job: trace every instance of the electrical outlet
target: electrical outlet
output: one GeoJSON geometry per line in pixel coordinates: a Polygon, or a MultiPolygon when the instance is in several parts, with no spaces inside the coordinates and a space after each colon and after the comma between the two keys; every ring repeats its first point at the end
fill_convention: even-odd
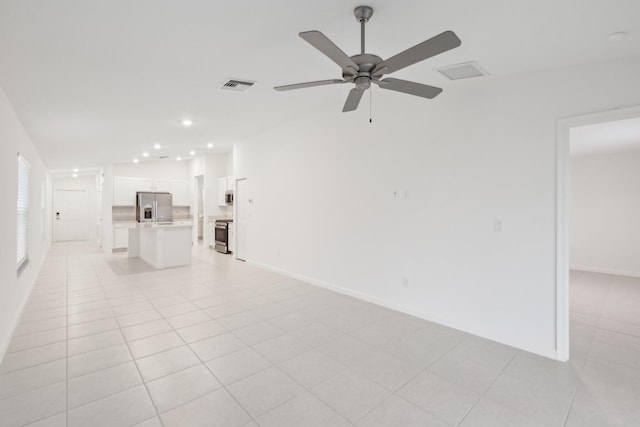
{"type": "Polygon", "coordinates": [[[402,284],[404,287],[408,287],[409,285],[409,279],[405,276],[403,276],[402,279],[402,284]]]}
{"type": "Polygon", "coordinates": [[[280,250],[276,250],[276,256],[279,257],[280,255],[280,250]]]}
{"type": "Polygon", "coordinates": [[[503,230],[503,224],[502,220],[496,219],[494,219],[493,222],[493,231],[496,232],[502,232],[503,230]]]}

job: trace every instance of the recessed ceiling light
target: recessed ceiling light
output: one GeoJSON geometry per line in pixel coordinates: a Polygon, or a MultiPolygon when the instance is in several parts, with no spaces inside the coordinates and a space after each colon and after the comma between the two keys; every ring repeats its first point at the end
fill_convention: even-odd
{"type": "Polygon", "coordinates": [[[181,157],[179,156],[177,157],[176,158],[177,161],[181,161],[181,157]]]}
{"type": "Polygon", "coordinates": [[[213,148],[214,144],[212,143],[208,143],[207,146],[209,148],[213,148]]]}
{"type": "Polygon", "coordinates": [[[196,154],[197,153],[193,150],[192,150],[188,153],[192,156],[196,154]]]}
{"type": "Polygon", "coordinates": [[[149,157],[149,153],[148,152],[144,152],[143,151],[142,156],[146,158],[147,157],[149,157]]]}
{"type": "Polygon", "coordinates": [[[154,149],[157,150],[161,149],[161,144],[157,143],[156,142],[153,146],[154,149]]]}
{"type": "Polygon", "coordinates": [[[621,40],[627,36],[627,33],[622,31],[618,32],[615,32],[609,35],[609,40],[612,41],[617,41],[621,40]]]}
{"type": "Polygon", "coordinates": [[[139,161],[139,159],[135,158],[133,158],[133,163],[138,163],[139,161]]]}
{"type": "Polygon", "coordinates": [[[193,123],[193,121],[189,119],[186,119],[182,120],[182,125],[186,127],[190,127],[193,123]]]}
{"type": "Polygon", "coordinates": [[[78,176],[78,174],[77,173],[73,173],[72,176],[73,178],[77,178],[78,176]]]}
{"type": "Polygon", "coordinates": [[[79,169],[78,168],[74,168],[73,171],[75,173],[79,172],[79,169]]]}

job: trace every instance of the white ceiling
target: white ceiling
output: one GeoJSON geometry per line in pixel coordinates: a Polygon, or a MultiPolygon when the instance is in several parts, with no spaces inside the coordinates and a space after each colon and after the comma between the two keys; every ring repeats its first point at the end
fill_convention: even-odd
{"type": "Polygon", "coordinates": [[[578,156],[625,152],[640,151],[640,117],[577,127],[570,129],[570,148],[571,156],[578,156]]]}
{"type": "MultiPolygon", "coordinates": [[[[359,28],[351,11],[362,1],[326,0],[219,1],[213,0],[121,0],[99,1],[75,0],[3,0],[0,4],[0,83],[48,166],[54,169],[94,167],[105,163],[129,161],[146,150],[156,156],[151,147],[155,141],[163,144],[162,154],[188,156],[188,150],[206,151],[205,144],[213,141],[219,147],[209,151],[225,151],[235,141],[295,117],[312,113],[329,123],[339,115],[349,88],[342,85],[279,93],[271,88],[276,85],[340,77],[339,68],[296,35],[301,31],[319,29],[350,55],[359,52],[359,28]],[[253,80],[259,83],[245,93],[224,92],[216,89],[229,77],[253,80]],[[178,123],[187,116],[196,122],[187,130],[178,123]]],[[[370,1],[376,12],[367,27],[367,51],[385,58],[446,30],[454,30],[463,41],[462,47],[400,71],[395,76],[445,88],[461,83],[448,81],[433,69],[474,59],[493,76],[606,61],[640,54],[640,0],[565,0],[561,1],[521,0],[465,0],[446,2],[431,0],[370,1]],[[626,30],[628,37],[616,42],[609,41],[609,33],[626,30]]],[[[381,92],[377,102],[392,94],[381,92]]]]}

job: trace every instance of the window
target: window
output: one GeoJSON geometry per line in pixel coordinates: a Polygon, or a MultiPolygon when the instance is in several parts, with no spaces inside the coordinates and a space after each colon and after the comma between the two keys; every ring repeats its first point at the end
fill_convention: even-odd
{"type": "Polygon", "coordinates": [[[18,181],[17,204],[17,269],[19,274],[28,263],[28,250],[27,246],[28,238],[28,211],[29,189],[29,175],[30,165],[25,158],[18,154],[18,181]]]}

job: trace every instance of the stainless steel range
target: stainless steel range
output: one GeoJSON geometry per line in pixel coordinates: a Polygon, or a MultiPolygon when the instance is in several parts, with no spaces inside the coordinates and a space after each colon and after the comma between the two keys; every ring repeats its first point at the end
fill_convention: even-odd
{"type": "Polygon", "coordinates": [[[215,250],[221,253],[228,254],[232,252],[229,249],[229,223],[233,223],[233,219],[220,219],[215,221],[215,250]]]}

